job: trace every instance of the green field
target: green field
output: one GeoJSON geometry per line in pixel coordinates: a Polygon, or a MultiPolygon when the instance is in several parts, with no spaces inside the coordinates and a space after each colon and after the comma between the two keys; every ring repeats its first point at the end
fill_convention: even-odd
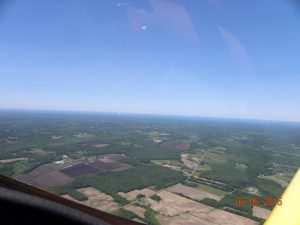
{"type": "Polygon", "coordinates": [[[290,178],[278,175],[272,175],[268,176],[264,176],[263,179],[268,179],[273,181],[277,183],[283,187],[286,187],[288,184],[290,180],[290,178]]]}
{"type": "Polygon", "coordinates": [[[227,194],[229,193],[227,192],[222,190],[206,185],[198,183],[192,182],[187,182],[188,185],[190,185],[195,188],[209,193],[217,195],[221,197],[223,197],[227,194]]]}

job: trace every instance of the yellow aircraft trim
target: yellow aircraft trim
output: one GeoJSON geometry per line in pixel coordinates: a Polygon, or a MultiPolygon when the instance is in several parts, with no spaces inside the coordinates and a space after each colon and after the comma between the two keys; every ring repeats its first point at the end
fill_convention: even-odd
{"type": "Polygon", "coordinates": [[[300,225],[300,169],[298,169],[298,170],[294,177],[284,192],[281,199],[282,199],[282,205],[276,205],[273,209],[271,213],[265,222],[264,225],[300,225]]]}

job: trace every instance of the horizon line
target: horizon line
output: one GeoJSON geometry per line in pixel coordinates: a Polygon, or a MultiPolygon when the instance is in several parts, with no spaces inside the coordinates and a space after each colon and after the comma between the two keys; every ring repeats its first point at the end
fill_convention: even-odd
{"type": "Polygon", "coordinates": [[[111,111],[89,110],[67,109],[58,109],[36,108],[12,108],[0,107],[0,112],[3,111],[22,111],[51,112],[56,113],[60,112],[69,113],[78,113],[95,114],[99,114],[103,113],[120,115],[125,114],[138,115],[159,116],[185,117],[196,118],[218,119],[237,120],[244,120],[262,122],[273,122],[294,123],[300,123],[300,120],[295,120],[273,119],[257,118],[249,117],[242,117],[220,116],[212,115],[214,116],[204,115],[182,114],[159,113],[153,113],[147,112],[149,113],[139,112],[133,112],[111,111]]]}

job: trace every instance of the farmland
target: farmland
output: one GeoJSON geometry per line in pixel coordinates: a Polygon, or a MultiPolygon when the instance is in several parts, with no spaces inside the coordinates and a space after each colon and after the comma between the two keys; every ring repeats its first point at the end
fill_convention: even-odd
{"type": "Polygon", "coordinates": [[[42,165],[28,173],[17,176],[17,179],[39,187],[49,188],[62,186],[67,184],[74,180],[74,178],[85,175],[109,172],[113,172],[125,170],[131,168],[128,164],[117,161],[127,157],[115,154],[107,154],[105,155],[100,155],[96,157],[85,158],[82,160],[71,160],[65,156],[63,157],[64,159],[53,163],[42,165]]]}
{"type": "Polygon", "coordinates": [[[99,191],[98,190],[91,187],[86,187],[88,188],[82,188],[75,190],[78,192],[84,195],[88,199],[81,201],[79,201],[68,195],[63,195],[63,197],[92,207],[103,211],[108,211],[113,209],[117,207],[118,205],[113,199],[111,196],[107,195],[106,194],[99,191]]]}
{"type": "Polygon", "coordinates": [[[167,189],[167,191],[174,193],[180,194],[189,198],[194,199],[199,201],[206,198],[215,199],[213,200],[220,201],[221,199],[221,197],[216,195],[214,195],[208,192],[202,191],[199,190],[191,187],[180,184],[178,184],[174,186],[167,189]]]}
{"type": "Polygon", "coordinates": [[[209,225],[218,224],[239,224],[243,225],[249,224],[254,225],[258,224],[258,223],[247,218],[242,217],[231,213],[216,209],[183,197],[174,194],[166,191],[163,192],[158,195],[163,199],[159,203],[152,200],[148,200],[149,203],[152,209],[160,213],[158,219],[163,225],[172,224],[186,224],[188,220],[190,224],[205,224],[209,225]]]}
{"type": "Polygon", "coordinates": [[[300,163],[300,125],[296,123],[198,118],[188,117],[154,116],[126,114],[122,115],[108,114],[45,112],[12,112],[2,111],[0,115],[0,173],[99,209],[118,215],[152,224],[183,224],[185,220],[195,224],[219,223],[218,217],[226,218],[232,224],[258,224],[263,222],[272,206],[237,206],[234,201],[238,196],[251,197],[279,197],[292,178],[300,163]],[[212,210],[209,218],[203,217],[200,211],[192,211],[191,205],[204,210],[212,210]],[[176,199],[181,203],[174,208],[175,204],[171,199],[176,199]],[[103,208],[104,203],[112,207],[103,208]]]}

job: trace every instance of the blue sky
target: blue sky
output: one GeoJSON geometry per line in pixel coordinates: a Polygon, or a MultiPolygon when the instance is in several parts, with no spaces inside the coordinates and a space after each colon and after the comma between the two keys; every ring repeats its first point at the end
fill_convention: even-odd
{"type": "Polygon", "coordinates": [[[85,1],[72,0],[26,1],[3,1],[0,5],[0,108],[51,109],[114,112],[129,112],[186,115],[285,120],[300,120],[300,7],[291,0],[253,0],[249,1],[195,0],[186,1],[180,0],[125,0],[119,1],[95,0],[85,1]]]}

